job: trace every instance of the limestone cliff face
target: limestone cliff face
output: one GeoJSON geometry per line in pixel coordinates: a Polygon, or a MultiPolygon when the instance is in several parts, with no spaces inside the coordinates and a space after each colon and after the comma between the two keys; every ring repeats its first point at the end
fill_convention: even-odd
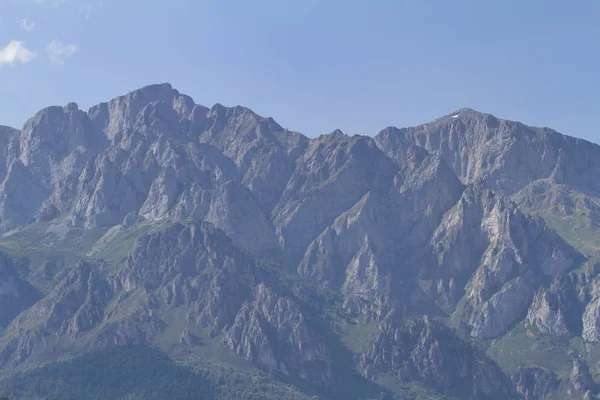
{"type": "Polygon", "coordinates": [[[39,299],[40,295],[32,285],[24,279],[24,272],[27,268],[27,264],[22,261],[15,261],[3,253],[0,253],[0,327],[4,328],[9,325],[14,318],[34,304],[39,299]]]}
{"type": "Polygon", "coordinates": [[[444,213],[460,198],[463,187],[442,160],[417,148],[409,148],[406,162],[384,192],[370,191],[350,209],[342,214],[310,244],[298,268],[301,275],[332,288],[339,288],[344,295],[347,308],[354,311],[364,310],[376,301],[392,294],[394,285],[415,273],[408,261],[414,256],[413,249],[426,247],[436,226],[441,222],[444,213]]]}
{"type": "Polygon", "coordinates": [[[9,166],[13,163],[15,158],[18,157],[19,141],[20,131],[10,127],[0,125],[0,179],[4,182],[9,166]]]}
{"type": "Polygon", "coordinates": [[[481,352],[459,338],[449,329],[426,318],[408,321],[397,321],[393,319],[384,319],[376,333],[367,344],[364,351],[360,356],[359,369],[364,376],[374,379],[380,374],[390,373],[397,376],[402,381],[419,380],[449,395],[467,399],[507,399],[515,397],[511,382],[498,365],[485,357],[481,352]]]}
{"type": "Polygon", "coordinates": [[[542,288],[536,294],[525,321],[525,325],[533,327],[542,334],[546,334],[558,337],[569,337],[581,335],[585,324],[587,332],[591,332],[592,318],[587,318],[587,323],[583,318],[587,303],[590,310],[592,309],[593,287],[598,271],[598,263],[592,259],[582,267],[554,279],[548,288],[542,288]]]}
{"type": "Polygon", "coordinates": [[[584,259],[543,223],[541,219],[522,214],[509,199],[488,189],[481,182],[464,188],[440,159],[414,149],[404,159],[411,160],[412,166],[403,168],[384,196],[371,192],[340,216],[311,243],[298,268],[300,274],[331,288],[340,288],[348,310],[379,314],[391,309],[408,314],[438,307],[453,316],[459,326],[464,327],[473,337],[487,338],[500,336],[523,319],[539,285],[576,267],[584,259]]]}
{"type": "Polygon", "coordinates": [[[600,287],[600,282],[597,275],[596,277],[589,286],[589,293],[588,295],[590,299],[585,308],[582,319],[583,319],[582,337],[587,341],[592,342],[596,342],[600,341],[600,287]]]}
{"type": "Polygon", "coordinates": [[[549,287],[543,287],[538,290],[530,307],[525,322],[525,326],[535,328],[536,333],[562,338],[569,338],[575,336],[580,336],[587,342],[598,342],[600,338],[598,333],[600,324],[598,313],[598,274],[600,267],[596,258],[592,258],[580,268],[559,276],[553,280],[549,287]]]}
{"type": "Polygon", "coordinates": [[[456,174],[464,183],[472,183],[483,178],[489,187],[510,194],[516,193],[535,181],[549,178],[557,183],[582,184],[599,188],[600,181],[597,174],[589,174],[590,167],[597,171],[600,166],[598,159],[600,155],[600,147],[584,140],[563,135],[548,128],[539,128],[527,126],[521,123],[500,119],[488,114],[480,113],[470,109],[462,109],[430,123],[410,128],[399,129],[391,127],[380,132],[375,139],[384,152],[392,157],[398,157],[398,149],[408,144],[418,145],[446,160],[456,174]]]}
{"type": "Polygon", "coordinates": [[[204,220],[225,232],[236,246],[250,254],[258,254],[278,248],[278,244],[273,225],[258,203],[250,190],[239,183],[232,181],[226,183],[215,191],[213,195],[210,208],[204,220]]]}
{"type": "Polygon", "coordinates": [[[96,227],[135,222],[139,219],[162,220],[200,220],[208,211],[213,191],[217,183],[242,177],[233,161],[216,148],[199,142],[197,129],[202,128],[194,121],[208,118],[209,110],[195,105],[189,97],[180,94],[169,85],[153,85],[92,108],[87,114],[73,104],[63,107],[51,107],[41,111],[28,121],[18,135],[13,131],[7,135],[7,149],[6,165],[0,195],[0,217],[5,231],[37,220],[48,221],[67,214],[74,226],[96,227]],[[18,136],[16,145],[11,136],[18,136]]]}
{"type": "Polygon", "coordinates": [[[241,180],[253,193],[262,209],[267,213],[271,211],[279,199],[294,171],[295,161],[305,150],[309,141],[306,137],[298,133],[286,131],[271,118],[264,118],[257,115],[247,108],[239,107],[227,108],[217,104],[208,113],[201,129],[195,130],[194,135],[198,130],[205,129],[200,135],[201,142],[210,144],[218,148],[235,163],[241,172],[241,180]]]}
{"type": "Polygon", "coordinates": [[[51,292],[25,311],[19,314],[8,326],[0,341],[0,365],[15,367],[36,357],[53,351],[61,342],[65,349],[70,348],[75,337],[94,328],[105,319],[105,307],[114,294],[113,289],[102,277],[102,266],[81,262],[77,262],[66,270],[56,286],[51,292]],[[53,332],[52,336],[46,333],[53,332]]]}
{"type": "Polygon", "coordinates": [[[306,246],[342,213],[352,207],[368,192],[380,193],[388,188],[398,168],[377,147],[372,139],[365,137],[348,137],[337,131],[311,141],[305,152],[297,161],[295,170],[272,213],[273,222],[276,228],[281,247],[288,253],[291,259],[297,261],[305,250],[306,246]]]}
{"type": "Polygon", "coordinates": [[[472,185],[465,192],[455,208],[448,212],[432,239],[432,244],[438,263],[435,269],[428,272],[434,276],[438,273],[445,274],[441,287],[450,289],[445,293],[442,289],[442,299],[462,299],[453,313],[456,321],[469,327],[473,336],[484,338],[495,337],[504,333],[524,317],[531,302],[536,288],[543,282],[575,267],[583,258],[553,231],[547,228],[540,218],[534,218],[521,213],[514,203],[480,185],[472,185]]]}
{"type": "Polygon", "coordinates": [[[392,158],[402,159],[402,148],[411,145],[418,145],[443,158],[450,166],[463,183],[468,184],[482,179],[490,189],[512,197],[522,211],[541,216],[573,245],[588,253],[599,251],[596,241],[589,239],[600,229],[598,223],[600,215],[600,146],[583,140],[561,134],[548,128],[539,128],[501,119],[469,109],[462,109],[427,124],[415,127],[399,129],[391,127],[380,132],[375,139],[380,148],[392,158]]]}
{"type": "Polygon", "coordinates": [[[544,399],[560,388],[560,380],[551,372],[549,372],[541,368],[520,368],[512,374],[512,379],[515,384],[517,393],[523,400],[539,400],[544,399]]]}
{"type": "Polygon", "coordinates": [[[60,185],[61,180],[81,169],[88,159],[103,149],[105,143],[92,134],[88,116],[73,103],[63,107],[50,107],[40,111],[33,117],[27,121],[16,139],[5,138],[4,158],[7,163],[0,190],[0,226],[5,231],[30,223],[42,207],[44,202],[60,185]]]}
{"type": "Polygon", "coordinates": [[[142,110],[133,127],[114,139],[120,139],[103,154],[90,161],[78,176],[74,176],[64,190],[54,197],[66,200],[63,209],[70,211],[72,224],[87,226],[111,226],[122,222],[131,223],[140,220],[188,220],[197,221],[204,218],[209,209],[213,192],[217,184],[238,177],[234,164],[214,148],[193,142],[186,134],[176,112],[165,103],[152,102],[142,110]],[[112,197],[111,193],[121,193],[112,197]]]}
{"type": "Polygon", "coordinates": [[[91,108],[88,113],[95,132],[99,132],[110,141],[130,128],[141,111],[149,104],[153,102],[163,102],[170,105],[176,112],[179,118],[184,119],[194,112],[196,106],[190,97],[182,94],[172,88],[170,84],[166,83],[164,84],[151,85],[116,98],[106,103],[102,103],[91,108]]]}
{"type": "Polygon", "coordinates": [[[228,347],[248,361],[255,363],[267,371],[296,376],[318,384],[326,384],[331,381],[333,374],[331,363],[331,357],[323,339],[310,325],[306,318],[295,303],[283,297],[278,296],[270,289],[262,283],[255,288],[254,300],[243,304],[232,325],[227,329],[223,340],[228,347]]]}
{"type": "Polygon", "coordinates": [[[589,370],[589,367],[586,362],[579,357],[579,355],[574,355],[573,362],[573,367],[569,379],[569,383],[573,391],[581,393],[585,393],[589,391],[595,390],[596,386],[597,386],[592,377],[589,370]]]}
{"type": "Polygon", "coordinates": [[[127,292],[149,295],[149,301],[159,307],[164,304],[170,307],[184,306],[191,308],[189,316],[194,322],[203,326],[211,326],[217,333],[226,325],[232,323],[240,306],[249,296],[254,283],[253,264],[241,251],[234,247],[225,234],[208,223],[187,226],[176,224],[161,231],[141,237],[127,256],[125,262],[127,266],[118,276],[120,286],[127,292]]]}

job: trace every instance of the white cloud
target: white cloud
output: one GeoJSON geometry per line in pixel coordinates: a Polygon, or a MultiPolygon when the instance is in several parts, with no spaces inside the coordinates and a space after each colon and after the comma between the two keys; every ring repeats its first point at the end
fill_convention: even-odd
{"type": "Polygon", "coordinates": [[[56,40],[54,40],[48,44],[46,48],[46,52],[49,59],[53,62],[61,65],[65,63],[68,58],[75,54],[78,50],[78,46],[71,44],[65,44],[56,40]]]}
{"type": "Polygon", "coordinates": [[[36,55],[28,49],[25,46],[23,41],[18,41],[12,40],[4,49],[0,50],[0,65],[5,64],[11,65],[18,62],[23,63],[27,63],[31,61],[36,55]]]}
{"type": "Polygon", "coordinates": [[[31,32],[34,28],[36,24],[34,23],[36,22],[25,19],[20,19],[19,22],[20,29],[27,32],[31,32]]]}

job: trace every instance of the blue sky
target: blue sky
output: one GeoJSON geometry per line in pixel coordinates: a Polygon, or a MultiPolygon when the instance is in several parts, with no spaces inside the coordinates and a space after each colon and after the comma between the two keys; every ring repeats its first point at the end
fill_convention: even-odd
{"type": "Polygon", "coordinates": [[[600,0],[525,0],[471,1],[423,0],[301,0],[0,0],[0,124],[20,127],[27,118],[43,107],[76,101],[82,109],[150,83],[169,82],[201,104],[244,105],[265,116],[272,116],[283,126],[313,136],[339,128],[349,134],[374,134],[388,125],[405,126],[420,124],[464,106],[534,125],[546,126],[600,143],[600,0]]]}

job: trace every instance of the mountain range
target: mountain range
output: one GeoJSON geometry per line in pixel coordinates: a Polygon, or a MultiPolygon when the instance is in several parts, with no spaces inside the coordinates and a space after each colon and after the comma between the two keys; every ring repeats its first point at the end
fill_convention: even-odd
{"type": "Polygon", "coordinates": [[[339,130],[310,139],[244,107],[202,106],[165,83],[145,87],[83,111],[75,103],[40,110],[19,129],[0,127],[0,392],[15,398],[108,399],[234,399],[595,399],[600,393],[600,287],[600,146],[549,129],[533,127],[464,108],[424,125],[400,129],[388,126],[375,136],[347,136],[339,130]]]}

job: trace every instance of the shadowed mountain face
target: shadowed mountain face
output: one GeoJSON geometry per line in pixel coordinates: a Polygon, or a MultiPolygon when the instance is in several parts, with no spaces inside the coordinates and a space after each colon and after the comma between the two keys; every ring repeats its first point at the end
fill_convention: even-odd
{"type": "MultiPolygon", "coordinates": [[[[222,398],[241,382],[269,382],[247,398],[398,399],[593,399],[599,391],[594,379],[600,371],[600,269],[595,251],[600,248],[600,147],[592,143],[465,109],[421,126],[403,129],[387,128],[374,137],[349,136],[337,131],[310,140],[242,107],[202,107],[167,84],[149,86],[81,112],[75,104],[41,110],[19,130],[0,126],[0,388],[8,394],[76,398],[87,383],[84,375],[76,388],[57,371],[73,371],[83,362],[90,374],[105,375],[104,366],[131,353],[117,351],[145,346],[162,353],[156,360],[184,377],[202,382],[206,398],[222,398]]],[[[134,368],[125,368],[118,398],[139,396],[134,368]]]]}

